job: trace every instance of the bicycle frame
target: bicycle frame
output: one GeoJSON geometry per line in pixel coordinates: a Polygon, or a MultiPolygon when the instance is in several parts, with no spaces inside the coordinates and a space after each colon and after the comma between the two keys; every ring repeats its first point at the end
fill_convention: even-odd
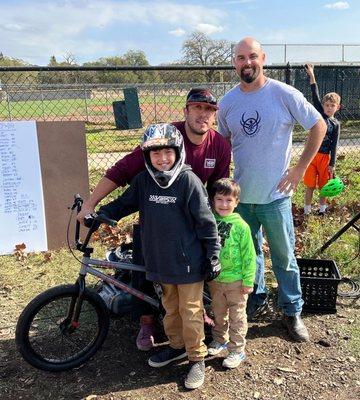
{"type": "MultiPolygon", "coordinates": [[[[79,276],[76,283],[79,288],[79,296],[71,302],[67,317],[63,323],[64,325],[71,321],[70,325],[71,329],[77,327],[82,304],[82,295],[86,287],[85,278],[87,274],[95,276],[103,281],[113,284],[117,288],[126,292],[150,304],[154,307],[158,309],[160,308],[160,302],[142,292],[102,272],[95,268],[96,267],[104,269],[125,270],[145,272],[145,267],[139,265],[118,261],[119,262],[103,260],[92,258],[90,256],[93,251],[93,248],[87,246],[92,235],[97,229],[94,224],[90,227],[83,244],[80,240],[80,225],[79,221],[76,221],[75,232],[75,241],[76,249],[82,252],[83,254],[79,276]]],[[[77,213],[79,213],[81,209],[83,201],[79,194],[74,196],[74,203],[71,208],[72,210],[77,209],[77,213]]],[[[116,224],[116,221],[104,219],[100,221],[112,225],[116,224]]]]}
{"type": "Polygon", "coordinates": [[[82,260],[82,264],[81,269],[79,275],[84,278],[88,273],[92,275],[97,277],[103,281],[113,284],[116,287],[132,295],[137,297],[142,300],[147,302],[153,306],[159,309],[159,302],[140,291],[118,280],[93,268],[95,266],[106,269],[125,270],[145,272],[145,267],[134,264],[131,264],[123,262],[115,262],[91,258],[84,256],[82,260]]]}

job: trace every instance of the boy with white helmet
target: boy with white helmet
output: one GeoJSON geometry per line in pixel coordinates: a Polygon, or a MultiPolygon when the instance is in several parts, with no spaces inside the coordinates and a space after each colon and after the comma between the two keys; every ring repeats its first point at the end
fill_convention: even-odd
{"type": "Polygon", "coordinates": [[[216,223],[208,204],[207,193],[200,180],[184,162],[185,154],[182,134],[173,125],[167,124],[149,125],[144,134],[141,146],[144,156],[146,170],[138,174],[133,180],[129,188],[116,200],[100,208],[99,212],[117,220],[136,211],[140,212],[141,239],[147,279],[161,284],[163,291],[162,303],[166,313],[164,320],[164,328],[170,343],[165,349],[149,358],[149,365],[153,367],[162,367],[173,361],[188,357],[191,366],[185,381],[185,388],[194,389],[203,384],[205,375],[204,358],[208,352],[204,343],[203,303],[202,298],[204,280],[214,279],[220,272],[218,257],[220,248],[216,223]]]}

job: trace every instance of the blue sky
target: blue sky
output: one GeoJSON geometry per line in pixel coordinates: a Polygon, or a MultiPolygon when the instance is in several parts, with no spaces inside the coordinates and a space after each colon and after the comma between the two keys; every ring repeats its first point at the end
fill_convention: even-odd
{"type": "MultiPolygon", "coordinates": [[[[181,46],[191,32],[198,30],[204,32],[214,39],[225,39],[235,42],[245,36],[253,36],[263,43],[302,43],[311,44],[336,43],[355,44],[360,43],[360,0],[341,1],[321,0],[210,0],[192,1],[188,0],[156,1],[134,0],[130,1],[112,0],[42,0],[18,1],[0,0],[0,50],[4,55],[25,60],[30,63],[41,65],[47,65],[51,55],[55,55],[58,61],[62,61],[65,54],[72,53],[79,64],[102,57],[120,55],[131,49],[144,51],[151,65],[156,65],[181,60],[181,46]]],[[[339,48],[324,48],[318,49],[288,48],[289,61],[301,61],[305,58],[314,61],[337,61],[341,55],[339,48]]],[[[284,52],[277,47],[266,48],[268,55],[268,63],[280,62],[284,52]]],[[[346,58],[356,61],[360,61],[360,47],[348,47],[346,58]]]]}

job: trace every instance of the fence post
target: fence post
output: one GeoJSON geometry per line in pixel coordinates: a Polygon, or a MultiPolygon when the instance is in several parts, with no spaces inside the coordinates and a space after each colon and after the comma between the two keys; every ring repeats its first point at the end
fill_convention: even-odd
{"type": "Polygon", "coordinates": [[[87,100],[87,96],[85,83],[83,83],[84,96],[85,106],[86,118],[86,122],[90,122],[89,119],[88,111],[87,100]]]}
{"type": "Polygon", "coordinates": [[[9,96],[10,98],[9,94],[7,85],[6,84],[6,88],[5,92],[7,104],[8,110],[9,118],[10,122],[12,119],[11,110],[9,96]]]}
{"type": "Polygon", "coordinates": [[[43,116],[43,120],[46,121],[45,115],[44,104],[44,98],[42,88],[42,84],[39,85],[40,90],[41,100],[41,107],[43,116]]]}
{"type": "Polygon", "coordinates": [[[156,89],[154,84],[153,87],[153,95],[154,107],[154,111],[155,123],[158,123],[157,116],[157,111],[156,94],[156,89]]]}
{"type": "Polygon", "coordinates": [[[289,61],[286,65],[285,74],[285,82],[290,85],[291,77],[291,67],[289,61]]]}

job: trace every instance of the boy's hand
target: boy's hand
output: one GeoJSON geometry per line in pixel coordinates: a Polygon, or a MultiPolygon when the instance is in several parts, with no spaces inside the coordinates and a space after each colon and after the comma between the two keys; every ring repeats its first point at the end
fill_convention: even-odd
{"type": "Polygon", "coordinates": [[[242,286],[240,290],[241,293],[244,294],[251,294],[253,291],[253,287],[243,286],[242,286]]]}
{"type": "Polygon", "coordinates": [[[88,214],[92,214],[95,211],[93,206],[86,201],[84,201],[82,207],[81,211],[77,214],[77,219],[80,223],[84,224],[84,219],[88,214]]]}
{"type": "Polygon", "coordinates": [[[314,68],[313,64],[307,63],[309,64],[305,64],[305,70],[306,72],[310,78],[310,84],[312,84],[316,83],[314,72],[314,68]]]}
{"type": "Polygon", "coordinates": [[[334,177],[335,168],[332,166],[328,166],[329,179],[335,178],[334,177]]]}
{"type": "Polygon", "coordinates": [[[308,63],[306,64],[305,65],[305,70],[309,76],[312,75],[314,75],[314,68],[313,64],[308,63]]]}
{"type": "Polygon", "coordinates": [[[213,258],[211,259],[207,259],[205,263],[205,281],[211,281],[217,277],[220,273],[221,269],[221,266],[218,258],[213,258]]]}

